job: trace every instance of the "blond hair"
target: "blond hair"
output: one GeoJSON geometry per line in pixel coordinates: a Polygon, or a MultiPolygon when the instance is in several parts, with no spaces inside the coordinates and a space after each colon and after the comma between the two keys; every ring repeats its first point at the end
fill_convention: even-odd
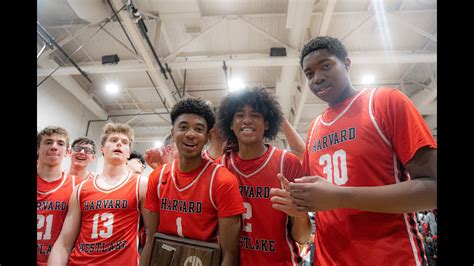
{"type": "Polygon", "coordinates": [[[101,137],[101,144],[103,147],[105,143],[110,135],[116,133],[121,133],[126,135],[129,139],[129,144],[130,148],[132,147],[132,143],[134,140],[134,132],[132,128],[129,125],[121,123],[108,123],[104,126],[103,131],[103,133],[101,137]]]}

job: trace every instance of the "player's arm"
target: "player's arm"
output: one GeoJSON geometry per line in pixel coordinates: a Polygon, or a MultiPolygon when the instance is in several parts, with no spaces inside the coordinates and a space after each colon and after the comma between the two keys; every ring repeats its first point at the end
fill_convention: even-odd
{"type": "Polygon", "coordinates": [[[155,147],[154,148],[150,148],[145,151],[145,153],[144,158],[147,164],[153,169],[155,169],[162,165],[163,163],[162,159],[163,153],[162,149],[155,147]]]}
{"type": "Polygon", "coordinates": [[[67,265],[70,254],[78,234],[80,230],[81,220],[81,212],[79,204],[77,198],[76,198],[78,187],[75,187],[70,197],[69,202],[68,211],[65,218],[60,234],[53,247],[50,255],[48,259],[47,265],[67,265]]]}
{"type": "Polygon", "coordinates": [[[234,216],[218,218],[219,236],[219,243],[221,247],[222,253],[222,258],[221,265],[225,266],[228,265],[239,265],[239,238],[241,227],[241,220],[240,215],[234,215],[234,216]]]}
{"type": "Polygon", "coordinates": [[[371,187],[343,187],[335,185],[318,176],[307,176],[299,179],[295,179],[295,183],[290,183],[290,194],[299,211],[309,211],[328,210],[338,208],[349,208],[368,211],[390,213],[404,213],[432,209],[436,208],[437,204],[436,195],[437,197],[437,150],[427,147],[423,147],[418,150],[409,162],[405,166],[411,176],[411,180],[390,185],[371,187]]]}
{"type": "Polygon", "coordinates": [[[159,225],[159,223],[160,217],[158,212],[148,211],[147,220],[143,220],[145,221],[145,227],[148,222],[148,230],[146,242],[141,254],[139,265],[141,266],[148,265],[149,263],[151,252],[152,247],[154,239],[154,235],[156,232],[159,225]]]}
{"type": "Polygon", "coordinates": [[[142,215],[146,231],[148,228],[148,221],[147,221],[150,211],[144,207],[146,198],[146,195],[148,183],[148,177],[144,176],[141,176],[140,178],[139,191],[140,208],[141,214],[142,215]]]}
{"type": "Polygon", "coordinates": [[[400,213],[413,212],[423,210],[434,209],[437,205],[437,150],[426,147],[423,147],[417,151],[412,159],[405,165],[412,179],[408,181],[382,187],[366,188],[359,188],[355,187],[349,188],[342,194],[343,202],[348,201],[345,205],[351,208],[373,211],[396,213],[400,213]]]}
{"type": "MultiPolygon", "coordinates": [[[[145,196],[141,194],[140,197],[142,206],[142,213],[147,234],[146,235],[146,242],[141,254],[139,265],[148,265],[150,259],[152,246],[154,239],[154,234],[156,233],[159,223],[160,219],[159,212],[159,199],[157,193],[157,186],[159,182],[159,178],[158,174],[161,169],[155,169],[155,171],[150,174],[147,180],[147,184],[145,189],[140,188],[145,196]]],[[[146,184],[139,183],[141,186],[146,184]]]]}
{"type": "Polygon", "coordinates": [[[284,119],[282,123],[282,128],[289,145],[292,153],[301,161],[303,160],[303,156],[305,149],[305,144],[303,140],[298,133],[292,126],[289,121],[285,118],[284,119]]]}

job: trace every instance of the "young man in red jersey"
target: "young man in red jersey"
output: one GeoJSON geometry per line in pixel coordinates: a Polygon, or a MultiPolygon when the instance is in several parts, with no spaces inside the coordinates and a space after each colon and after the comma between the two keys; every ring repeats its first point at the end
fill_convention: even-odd
{"type": "Polygon", "coordinates": [[[147,185],[145,179],[141,179],[140,175],[131,173],[128,169],[126,162],[129,157],[134,137],[133,129],[125,124],[115,123],[109,123],[105,125],[101,140],[101,145],[100,149],[104,158],[103,172],[81,183],[74,191],[70,199],[70,207],[60,235],[54,246],[47,265],[83,265],[87,264],[102,265],[138,265],[139,260],[138,247],[138,230],[140,211],[145,199],[147,185]]]}
{"type": "Polygon", "coordinates": [[[219,242],[222,252],[222,258],[221,265],[239,265],[239,254],[238,241],[241,224],[241,215],[245,210],[239,193],[237,179],[225,168],[201,157],[202,150],[209,137],[209,130],[214,127],[215,120],[214,115],[209,105],[202,99],[188,98],[180,101],[173,107],[170,114],[173,127],[171,132],[179,154],[179,159],[156,169],[149,177],[148,190],[145,207],[151,212],[149,216],[149,233],[142,256],[141,265],[146,265],[150,259],[151,247],[155,232],[208,242],[219,242]]]}
{"type": "Polygon", "coordinates": [[[38,157],[37,164],[37,259],[37,265],[46,265],[49,256],[53,246],[60,233],[68,208],[68,202],[74,186],[78,184],[82,179],[74,176],[70,176],[61,170],[61,164],[66,154],[69,143],[69,136],[66,130],[61,127],[47,126],[37,134],[37,153],[38,157]]]}
{"type": "Polygon", "coordinates": [[[274,209],[270,200],[270,190],[276,188],[284,190],[288,184],[288,180],[292,181],[296,178],[303,176],[303,168],[297,157],[291,153],[277,148],[271,145],[265,144],[265,139],[271,140],[275,138],[280,128],[283,117],[279,104],[264,88],[251,88],[228,94],[223,98],[218,111],[220,129],[235,150],[225,153],[219,161],[237,176],[246,211],[243,215],[243,227],[240,237],[240,259],[241,265],[298,265],[301,260],[296,242],[303,244],[309,240],[311,229],[311,225],[307,212],[298,212],[293,207],[282,212],[274,209]]]}
{"type": "Polygon", "coordinates": [[[68,175],[74,175],[82,178],[83,179],[87,179],[93,177],[96,173],[88,171],[88,167],[91,161],[95,160],[96,156],[96,146],[93,140],[85,137],[81,137],[76,139],[72,143],[71,147],[68,151],[68,154],[71,158],[71,163],[69,168],[68,175]]]}
{"type": "Polygon", "coordinates": [[[302,51],[300,63],[307,78],[309,87],[316,96],[329,104],[324,113],[316,118],[309,127],[303,164],[307,175],[290,185],[292,203],[297,205],[299,210],[316,211],[315,264],[320,265],[427,265],[420,234],[417,229],[414,211],[436,208],[437,184],[437,145],[422,117],[410,99],[397,89],[385,88],[356,90],[352,87],[349,75],[351,61],[343,44],[337,39],[326,36],[315,38],[305,45],[302,51]]]}

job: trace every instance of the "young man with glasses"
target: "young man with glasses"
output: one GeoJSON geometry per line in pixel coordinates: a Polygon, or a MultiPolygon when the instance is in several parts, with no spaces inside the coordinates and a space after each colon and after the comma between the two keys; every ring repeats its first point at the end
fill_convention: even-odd
{"type": "Polygon", "coordinates": [[[94,176],[96,173],[88,171],[88,167],[91,161],[95,160],[96,156],[96,146],[93,140],[85,137],[81,137],[74,140],[67,154],[71,157],[71,162],[69,170],[67,175],[74,175],[82,178],[83,179],[87,179],[94,176]]]}

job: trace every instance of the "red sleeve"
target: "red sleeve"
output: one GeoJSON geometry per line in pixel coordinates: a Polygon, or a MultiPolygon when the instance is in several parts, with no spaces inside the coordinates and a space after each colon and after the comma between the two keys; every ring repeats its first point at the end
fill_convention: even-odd
{"type": "Polygon", "coordinates": [[[293,182],[295,178],[298,178],[304,176],[304,170],[298,158],[293,154],[289,152],[287,152],[284,159],[283,172],[283,174],[289,182],[293,182]]]}
{"type": "Polygon", "coordinates": [[[383,133],[388,140],[392,145],[400,161],[405,165],[415,154],[421,148],[427,146],[431,148],[437,148],[437,144],[423,118],[411,100],[407,96],[397,89],[393,89],[381,88],[376,91],[373,103],[375,117],[380,126],[383,133]]]}
{"type": "Polygon", "coordinates": [[[239,185],[237,179],[229,170],[224,167],[220,167],[217,172],[214,178],[213,189],[212,195],[218,211],[218,217],[220,218],[238,215],[245,212],[245,210],[239,189],[239,185]]]}
{"type": "Polygon", "coordinates": [[[149,176],[147,188],[146,197],[144,207],[149,210],[153,212],[159,212],[160,210],[159,200],[157,190],[158,192],[158,186],[160,174],[162,169],[165,165],[156,168],[149,176]]]}

